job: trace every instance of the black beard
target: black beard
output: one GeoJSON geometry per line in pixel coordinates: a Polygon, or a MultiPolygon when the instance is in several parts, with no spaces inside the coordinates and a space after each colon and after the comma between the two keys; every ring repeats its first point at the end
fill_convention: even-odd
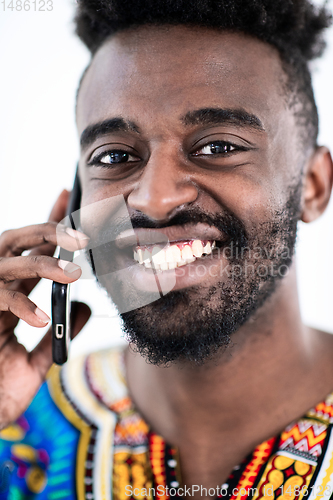
{"type": "MultiPolygon", "coordinates": [[[[166,365],[173,362],[186,360],[199,365],[214,357],[230,343],[232,334],[240,328],[267,300],[274,292],[283,277],[287,274],[293,259],[299,215],[302,184],[300,183],[294,188],[290,188],[288,200],[283,209],[275,213],[270,221],[262,223],[248,234],[242,221],[227,209],[219,216],[212,216],[196,208],[188,208],[180,212],[165,225],[158,225],[140,213],[131,219],[133,228],[154,228],[203,222],[215,227],[228,236],[229,240],[219,251],[223,251],[228,260],[229,278],[210,287],[195,286],[179,291],[172,291],[161,298],[144,306],[124,312],[123,304],[131,294],[130,286],[125,293],[121,285],[115,287],[103,279],[104,270],[98,277],[100,284],[107,290],[118,309],[123,322],[123,328],[126,338],[142,356],[152,363],[158,365],[166,365]],[[112,288],[117,289],[117,293],[112,293],[112,288]]],[[[110,245],[102,245],[93,251],[100,263],[110,262],[110,245]]],[[[118,233],[122,230],[121,223],[113,229],[118,233]]]]}
{"type": "MultiPolygon", "coordinates": [[[[237,276],[224,282],[219,282],[214,286],[209,287],[204,295],[201,287],[193,287],[183,290],[170,292],[162,298],[144,307],[121,314],[124,332],[128,341],[133,344],[135,350],[155,365],[165,365],[178,361],[188,361],[200,365],[216,356],[223,349],[230,344],[232,334],[240,328],[267,300],[274,292],[283,277],[287,274],[293,259],[300,208],[301,183],[290,191],[290,195],[284,209],[274,215],[274,220],[262,224],[253,237],[246,243],[241,229],[244,225],[232,215],[228,218],[237,224],[231,224],[229,234],[234,232],[237,237],[236,243],[233,247],[229,261],[232,269],[237,269],[237,276]],[[268,256],[248,259],[248,255],[260,254],[259,249],[268,256]],[[251,268],[250,276],[246,272],[246,265],[251,268]],[[263,268],[268,270],[267,275],[263,275],[263,268]]],[[[195,219],[199,222],[207,222],[207,213],[201,219],[198,213],[195,219]]],[[[219,227],[218,223],[211,218],[210,224],[219,227]]]]}

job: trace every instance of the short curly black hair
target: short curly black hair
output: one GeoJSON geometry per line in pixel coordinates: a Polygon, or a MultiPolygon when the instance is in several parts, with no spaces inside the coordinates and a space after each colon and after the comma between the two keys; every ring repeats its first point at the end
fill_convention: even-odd
{"type": "Polygon", "coordinates": [[[297,112],[297,117],[305,132],[304,137],[308,145],[315,146],[318,133],[318,115],[314,98],[309,67],[309,61],[322,55],[325,46],[323,30],[331,25],[332,16],[325,6],[316,7],[308,0],[77,0],[78,4],[75,20],[77,34],[93,55],[107,38],[121,30],[142,25],[180,25],[199,26],[246,33],[274,46],[279,52],[287,76],[290,104],[301,103],[297,112]]]}

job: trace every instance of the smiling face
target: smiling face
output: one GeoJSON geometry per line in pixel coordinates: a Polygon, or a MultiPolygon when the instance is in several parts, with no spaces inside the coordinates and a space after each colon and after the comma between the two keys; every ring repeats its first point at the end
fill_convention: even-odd
{"type": "Polygon", "coordinates": [[[82,228],[99,247],[94,257],[100,260],[101,271],[99,280],[116,303],[138,291],[142,294],[151,294],[158,279],[162,288],[172,274],[173,290],[156,301],[124,314],[125,327],[140,349],[156,362],[185,358],[202,360],[227,342],[229,335],[248,319],[274,291],[278,282],[286,273],[292,258],[297,219],[300,211],[302,153],[295,116],[288,107],[284,87],[286,80],[277,51],[268,45],[242,34],[223,33],[207,29],[178,26],[138,28],[121,32],[105,43],[96,54],[84,80],[79,94],[77,120],[81,141],[80,175],[83,191],[82,206],[122,195],[136,233],[131,235],[119,218],[117,228],[110,228],[112,218],[109,204],[95,213],[93,219],[81,217],[82,228]],[[117,287],[109,277],[111,259],[115,268],[131,268],[130,283],[117,277],[117,287]],[[113,251],[101,243],[105,235],[112,237],[112,231],[119,236],[113,251]]]}

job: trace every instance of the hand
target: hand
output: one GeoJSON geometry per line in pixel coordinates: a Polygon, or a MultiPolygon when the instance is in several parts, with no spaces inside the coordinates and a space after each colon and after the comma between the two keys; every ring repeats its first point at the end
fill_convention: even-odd
{"type": "MultiPolygon", "coordinates": [[[[0,237],[0,429],[5,427],[18,418],[26,409],[39,388],[52,364],[52,340],[51,327],[33,351],[29,352],[17,340],[14,330],[20,318],[33,327],[45,327],[51,319],[27,297],[42,277],[62,283],[72,283],[80,277],[81,269],[72,263],[62,262],[52,256],[57,244],[71,252],[85,247],[89,239],[79,232],[68,234],[65,227],[59,227],[57,223],[64,218],[69,195],[68,191],[63,191],[53,208],[48,223],[6,231],[0,237]],[[31,250],[29,255],[21,256],[25,250],[31,250]]],[[[86,304],[76,303],[73,309],[74,319],[72,326],[72,337],[78,334],[90,317],[90,309],[86,304]]]]}

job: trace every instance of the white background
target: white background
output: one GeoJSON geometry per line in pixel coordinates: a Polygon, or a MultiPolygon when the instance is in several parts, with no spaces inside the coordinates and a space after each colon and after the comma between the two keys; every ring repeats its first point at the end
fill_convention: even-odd
{"type": "MultiPolygon", "coordinates": [[[[54,201],[63,188],[71,189],[78,152],[74,115],[75,93],[80,76],[89,60],[89,54],[73,34],[72,20],[75,3],[71,0],[53,0],[53,11],[45,12],[3,10],[5,4],[0,0],[0,231],[45,221],[54,201]]],[[[300,297],[302,314],[305,322],[333,333],[333,202],[325,215],[310,225],[300,224],[297,252],[300,297]]],[[[122,342],[120,324],[109,301],[92,280],[81,280],[72,288],[72,297],[85,301],[92,307],[93,317],[83,331],[72,344],[71,356],[96,349],[102,346],[122,342]]],[[[329,45],[324,57],[313,65],[314,86],[321,122],[319,143],[327,145],[333,150],[333,28],[326,34],[329,45]]],[[[50,283],[45,280],[32,294],[32,299],[50,315],[50,283]]],[[[34,346],[43,332],[32,328],[21,322],[17,330],[20,341],[30,348],[34,346]]]]}

